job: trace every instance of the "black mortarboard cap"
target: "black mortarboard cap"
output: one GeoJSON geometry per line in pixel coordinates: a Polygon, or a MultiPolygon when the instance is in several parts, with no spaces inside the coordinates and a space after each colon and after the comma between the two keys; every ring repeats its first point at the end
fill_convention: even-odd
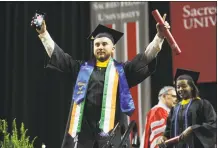
{"type": "MultiPolygon", "coordinates": [[[[94,40],[97,35],[101,33],[102,33],[104,34],[105,32],[105,37],[109,37],[106,35],[108,34],[112,37],[112,41],[115,45],[123,35],[123,33],[113,29],[107,27],[103,25],[99,24],[95,29],[89,36],[88,39],[90,40],[94,40]]],[[[103,37],[102,35],[101,37],[103,37]]]]}
{"type": "Polygon", "coordinates": [[[184,69],[179,69],[179,67],[176,71],[176,73],[174,78],[175,82],[179,76],[183,75],[187,75],[191,77],[192,77],[193,80],[195,84],[197,83],[200,73],[201,72],[198,72],[190,70],[184,69]]]}

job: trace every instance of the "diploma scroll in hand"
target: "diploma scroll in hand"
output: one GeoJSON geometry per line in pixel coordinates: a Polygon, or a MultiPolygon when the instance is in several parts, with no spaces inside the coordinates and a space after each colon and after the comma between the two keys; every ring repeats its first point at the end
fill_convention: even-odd
{"type": "MultiPolygon", "coordinates": [[[[164,32],[163,31],[165,38],[166,36],[167,41],[169,44],[172,50],[173,49],[175,51],[176,55],[180,54],[181,52],[180,48],[179,47],[176,42],[171,33],[168,29],[165,29],[164,32]]],[[[161,24],[159,25],[164,25],[164,21],[160,14],[158,10],[157,9],[153,11],[152,10],[152,14],[157,23],[161,24]]]]}
{"type": "Polygon", "coordinates": [[[160,148],[167,148],[167,146],[173,145],[179,142],[179,136],[177,136],[175,137],[167,140],[163,143],[158,145],[159,147],[160,148]]]}

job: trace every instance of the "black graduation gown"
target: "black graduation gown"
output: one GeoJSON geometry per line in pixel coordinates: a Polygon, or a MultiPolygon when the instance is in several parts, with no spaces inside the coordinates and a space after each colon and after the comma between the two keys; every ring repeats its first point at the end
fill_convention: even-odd
{"type": "MultiPolygon", "coordinates": [[[[98,123],[100,119],[102,99],[104,82],[104,77],[106,68],[101,68],[95,66],[90,78],[86,97],[86,101],[85,105],[84,114],[81,131],[78,138],[79,139],[78,143],[79,147],[77,148],[84,148],[101,147],[106,142],[107,138],[99,138],[98,134],[100,131],[98,123]],[[96,145],[96,139],[99,142],[96,145]]],[[[155,69],[156,65],[156,59],[148,64],[147,60],[144,55],[144,52],[136,56],[132,61],[124,63],[124,69],[128,84],[130,88],[138,84],[153,73],[155,69]]],[[[85,61],[74,60],[57,45],[55,43],[55,48],[53,52],[50,60],[47,66],[49,68],[55,69],[59,71],[72,73],[73,81],[76,81],[77,76],[79,72],[81,64],[83,64],[85,61]]],[[[68,117],[68,121],[64,138],[62,146],[64,148],[74,148],[74,141],[72,137],[68,133],[70,117],[72,109],[73,102],[72,100],[70,112],[68,117]]],[[[119,95],[115,105],[117,106],[115,118],[115,126],[119,120],[122,125],[125,124],[126,116],[120,111],[119,95]]],[[[121,128],[117,128],[116,135],[112,143],[116,146],[119,142],[121,138],[121,128]]],[[[127,129],[127,124],[126,127],[127,129]]]]}
{"type": "MultiPolygon", "coordinates": [[[[206,100],[202,99],[201,100],[197,99],[194,99],[190,105],[187,114],[188,127],[191,126],[193,130],[193,132],[190,137],[189,139],[188,137],[187,145],[184,142],[181,142],[177,144],[175,148],[185,148],[188,144],[189,148],[214,148],[216,143],[216,128],[217,130],[216,123],[216,114],[210,102],[206,100]]],[[[168,117],[167,122],[166,130],[165,131],[164,136],[168,138],[173,138],[175,135],[174,131],[175,132],[174,128],[175,124],[176,112],[178,106],[177,104],[171,111],[168,117]]],[[[185,129],[185,120],[184,113],[187,108],[188,104],[181,106],[178,112],[177,119],[178,126],[177,131],[177,132],[179,136],[185,129]]]]}

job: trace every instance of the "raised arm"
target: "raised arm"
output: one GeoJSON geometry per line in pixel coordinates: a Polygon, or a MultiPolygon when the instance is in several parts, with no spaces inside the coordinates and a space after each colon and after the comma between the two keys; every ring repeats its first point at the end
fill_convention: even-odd
{"type": "Polygon", "coordinates": [[[76,72],[76,74],[79,70],[80,66],[83,61],[73,60],[70,55],[64,52],[53,40],[48,32],[46,28],[46,24],[44,20],[42,23],[42,26],[40,30],[35,30],[40,34],[38,35],[43,45],[44,46],[47,53],[50,58],[50,60],[47,66],[49,68],[55,69],[62,72],[76,72]]]}
{"type": "MultiPolygon", "coordinates": [[[[157,33],[153,40],[147,47],[145,51],[145,52],[139,54],[131,61],[125,63],[125,71],[129,87],[132,87],[140,83],[154,72],[156,68],[156,57],[159,52],[160,52],[164,39],[163,32],[161,31],[165,28],[169,29],[170,27],[168,23],[166,21],[165,24],[163,26],[158,24],[156,25],[157,31],[157,33]]],[[[164,15],[163,19],[165,20],[166,15],[164,15]]]]}
{"type": "Polygon", "coordinates": [[[152,41],[151,43],[150,41],[150,43],[145,50],[145,57],[147,60],[146,59],[146,64],[150,63],[153,59],[155,59],[157,55],[161,50],[164,39],[163,30],[165,28],[169,29],[170,27],[170,26],[167,21],[165,21],[166,15],[167,14],[164,14],[163,19],[165,22],[166,23],[163,25],[161,25],[157,23],[156,25],[157,33],[152,41]]]}
{"type": "Polygon", "coordinates": [[[54,50],[55,46],[55,44],[53,40],[47,30],[46,27],[45,21],[43,21],[42,24],[42,26],[40,30],[36,29],[36,31],[40,34],[38,35],[40,39],[42,42],[43,46],[44,46],[47,53],[50,58],[51,58],[51,56],[54,50]]]}

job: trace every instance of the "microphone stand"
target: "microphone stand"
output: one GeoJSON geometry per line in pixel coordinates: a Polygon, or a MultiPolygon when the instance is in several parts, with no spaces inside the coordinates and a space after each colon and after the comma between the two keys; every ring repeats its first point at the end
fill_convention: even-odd
{"type": "Polygon", "coordinates": [[[129,125],[127,130],[125,132],[119,145],[118,148],[125,148],[127,147],[126,143],[128,139],[131,132],[132,131],[133,131],[134,139],[133,137],[132,146],[134,146],[139,147],[140,143],[139,145],[139,139],[137,135],[137,125],[135,121],[133,121],[135,120],[131,121],[129,125]]]}
{"type": "Polygon", "coordinates": [[[116,134],[115,133],[116,130],[120,123],[118,122],[112,131],[111,131],[109,140],[107,142],[102,148],[112,148],[113,147],[112,142],[112,141],[114,138],[116,134]]]}

